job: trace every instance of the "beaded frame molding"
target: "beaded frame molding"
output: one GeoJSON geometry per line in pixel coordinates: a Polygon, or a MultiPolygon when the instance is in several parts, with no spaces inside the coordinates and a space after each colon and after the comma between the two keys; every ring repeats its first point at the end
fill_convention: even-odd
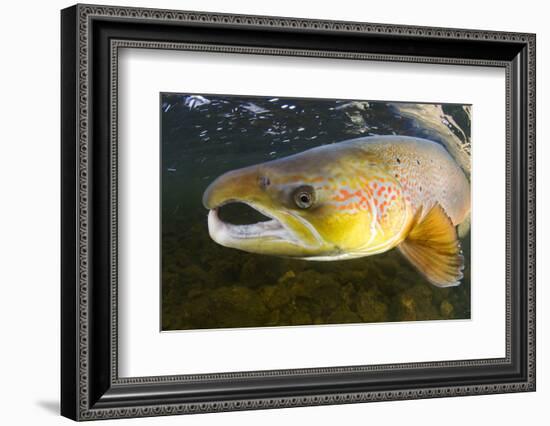
{"type": "Polygon", "coordinates": [[[78,5],[62,10],[62,303],[61,414],[75,420],[87,420],[255,409],[527,391],[535,391],[535,34],[361,23],[88,5],[78,5]],[[271,55],[302,56],[356,60],[488,66],[505,68],[506,78],[506,352],[505,358],[358,366],[329,366],[322,368],[150,377],[118,377],[117,272],[118,187],[117,182],[118,53],[121,48],[179,50],[271,55]]]}

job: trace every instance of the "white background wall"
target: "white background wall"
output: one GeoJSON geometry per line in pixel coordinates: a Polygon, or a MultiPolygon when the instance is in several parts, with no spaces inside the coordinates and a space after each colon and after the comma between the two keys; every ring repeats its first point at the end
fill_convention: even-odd
{"type": "MultiPolygon", "coordinates": [[[[71,5],[68,1],[54,0],[46,2],[13,0],[2,7],[0,81],[0,255],[0,416],[2,424],[69,424],[68,420],[58,416],[59,392],[59,166],[59,9],[71,5]]],[[[532,32],[537,32],[538,161],[538,298],[538,389],[536,393],[426,400],[202,415],[148,419],[119,420],[120,424],[176,424],[203,425],[220,424],[239,425],[312,423],[317,425],[351,423],[461,426],[486,422],[500,425],[533,424],[548,424],[550,393],[550,359],[548,345],[550,339],[549,292],[546,286],[550,272],[549,229],[547,220],[550,210],[546,187],[550,182],[550,170],[545,161],[550,155],[546,118],[550,112],[548,92],[550,30],[543,0],[497,1],[462,0],[457,2],[396,0],[385,2],[340,0],[331,2],[284,0],[264,2],[249,0],[210,0],[112,1],[104,0],[102,4],[119,4],[136,6],[390,23],[532,32]]]]}

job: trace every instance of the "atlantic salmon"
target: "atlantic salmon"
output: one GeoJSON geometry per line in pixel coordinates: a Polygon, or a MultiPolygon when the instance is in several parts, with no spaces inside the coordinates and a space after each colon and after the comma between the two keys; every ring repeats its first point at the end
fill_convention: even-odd
{"type": "Polygon", "coordinates": [[[463,275],[464,261],[456,228],[470,216],[470,183],[463,170],[441,144],[422,138],[389,135],[364,137],[321,146],[290,156],[228,172],[215,179],[204,192],[203,203],[208,210],[208,227],[211,238],[220,245],[255,253],[320,261],[344,260],[380,254],[396,247],[431,284],[441,287],[458,285],[463,275]],[[225,222],[219,216],[220,206],[235,202],[245,203],[270,219],[251,224],[237,225],[225,222]]]}

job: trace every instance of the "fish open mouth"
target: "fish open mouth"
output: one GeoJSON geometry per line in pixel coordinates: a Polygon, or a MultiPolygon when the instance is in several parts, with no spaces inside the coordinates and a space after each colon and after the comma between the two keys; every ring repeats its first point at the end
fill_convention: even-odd
{"type": "Polygon", "coordinates": [[[230,243],[241,240],[263,239],[289,241],[296,241],[296,239],[291,231],[284,226],[282,222],[260,207],[247,202],[235,201],[230,201],[209,211],[208,220],[208,226],[211,237],[217,242],[222,245],[233,245],[230,243]],[[244,204],[247,208],[242,208],[244,204]]]}
{"type": "Polygon", "coordinates": [[[272,218],[263,214],[259,210],[244,202],[238,201],[229,201],[231,202],[226,202],[217,207],[218,217],[224,222],[236,225],[248,225],[272,220],[272,218]]]}

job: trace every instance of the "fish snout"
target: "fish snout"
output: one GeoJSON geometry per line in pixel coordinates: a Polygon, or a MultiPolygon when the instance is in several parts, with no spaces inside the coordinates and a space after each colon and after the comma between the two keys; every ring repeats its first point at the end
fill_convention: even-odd
{"type": "Polygon", "coordinates": [[[248,167],[228,172],[220,176],[211,183],[204,192],[202,200],[203,205],[207,210],[212,210],[233,201],[253,201],[261,197],[262,190],[259,175],[258,167],[248,167]]]}

